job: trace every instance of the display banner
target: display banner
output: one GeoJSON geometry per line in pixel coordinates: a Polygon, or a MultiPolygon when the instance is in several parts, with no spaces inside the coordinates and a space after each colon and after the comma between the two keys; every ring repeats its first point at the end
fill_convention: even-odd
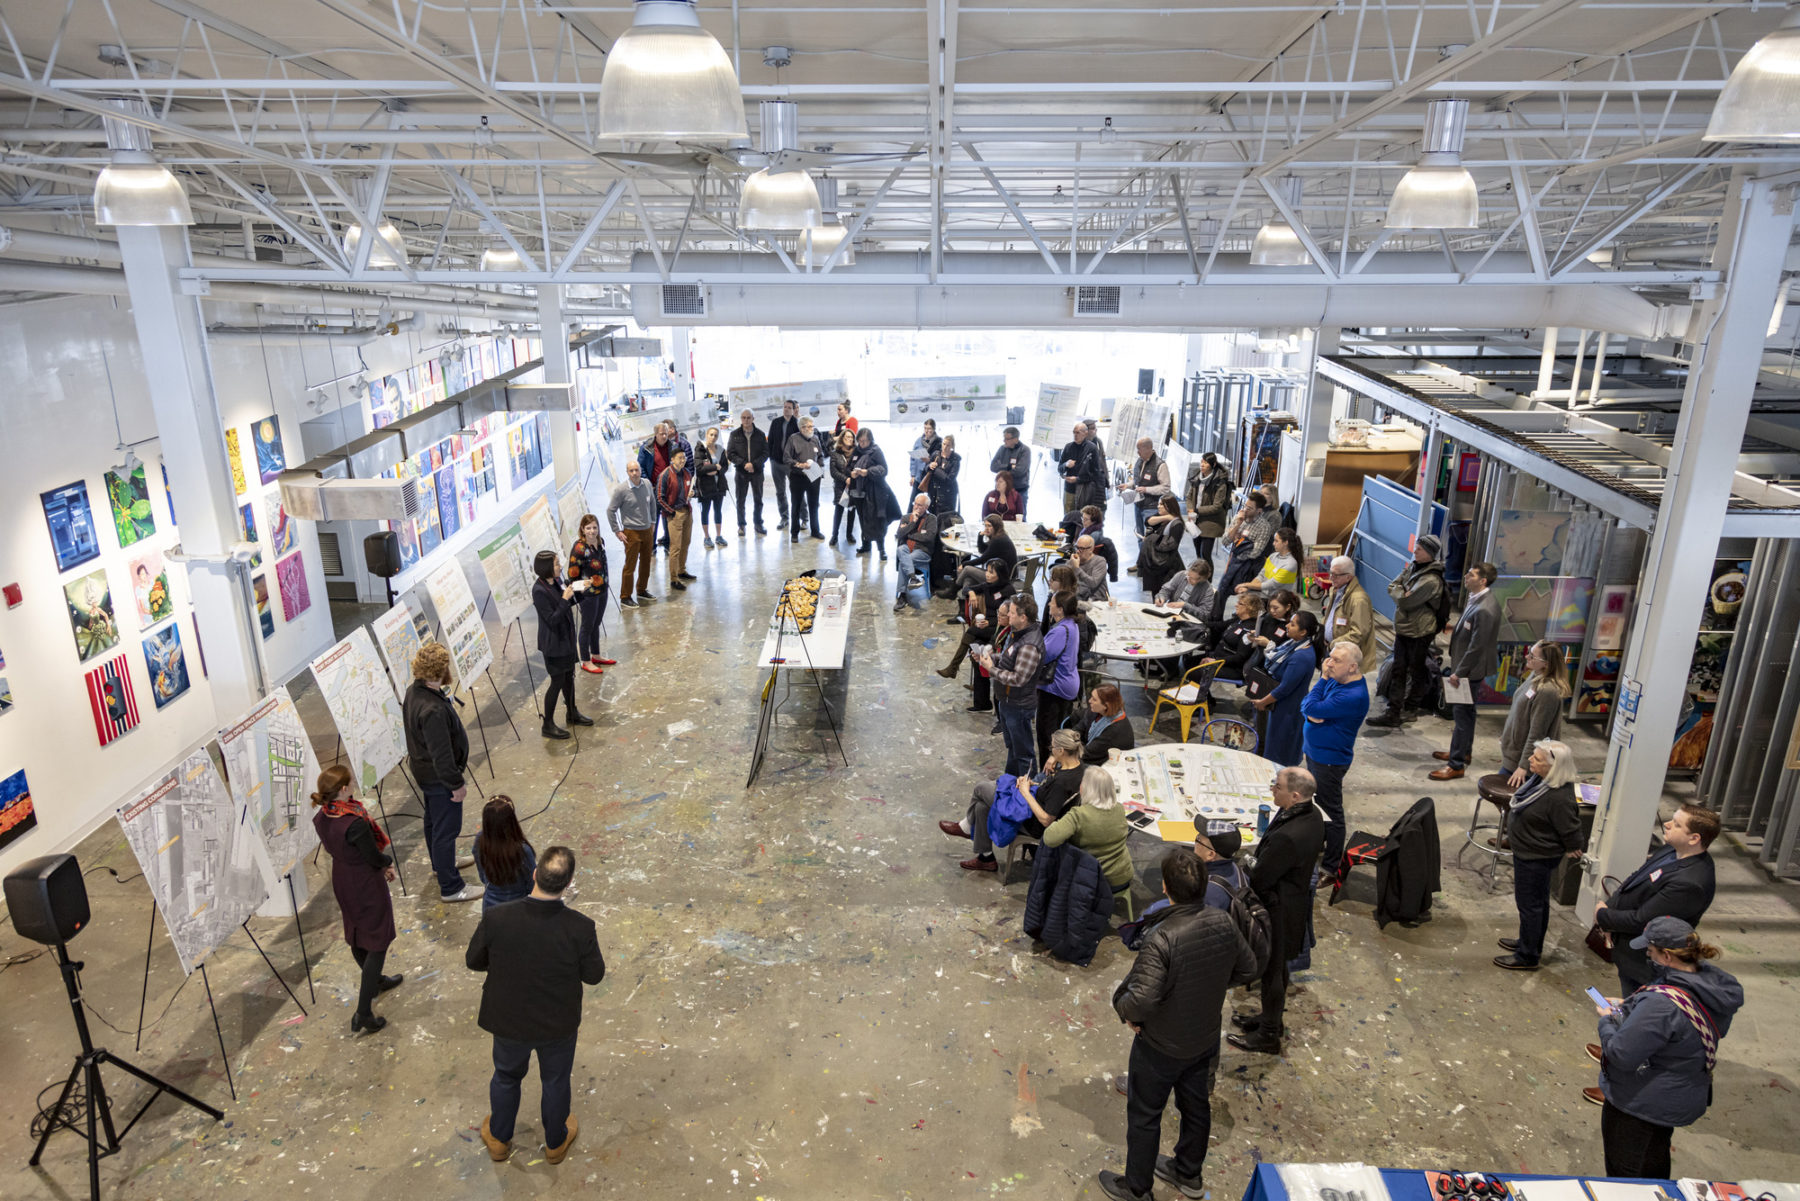
{"type": "Polygon", "coordinates": [[[587,513],[587,502],[582,490],[580,477],[572,477],[557,489],[557,514],[564,542],[571,545],[579,535],[580,518],[587,513]]]}
{"type": "Polygon", "coordinates": [[[498,619],[502,625],[511,623],[533,608],[531,593],[533,577],[531,566],[532,552],[526,547],[520,523],[515,522],[504,530],[491,542],[476,551],[492,594],[498,619]]]}
{"type": "Polygon", "coordinates": [[[300,860],[318,843],[310,817],[310,796],[322,769],[286,688],[279,686],[245,716],[219,732],[220,750],[231,792],[245,812],[243,817],[259,840],[256,850],[270,892],[275,892],[300,860]]]}
{"type": "Polygon", "coordinates": [[[539,496],[521,511],[518,524],[522,531],[526,546],[532,554],[545,550],[560,554],[559,540],[548,494],[539,496]]]}
{"type": "Polygon", "coordinates": [[[452,557],[434,569],[425,581],[425,588],[437,615],[440,637],[450,653],[456,680],[462,688],[470,688],[474,679],[492,666],[493,654],[481,617],[459,563],[452,557]]]}
{"type": "Polygon", "coordinates": [[[920,424],[929,416],[941,425],[947,422],[1004,422],[1006,414],[1006,378],[1003,374],[959,377],[925,377],[889,380],[889,421],[901,424],[920,424]]]}
{"type": "Polygon", "coordinates": [[[398,692],[404,695],[412,680],[411,663],[423,640],[412,613],[403,598],[386,612],[373,620],[371,624],[398,692]]]}
{"type": "Polygon", "coordinates": [[[311,670],[345,747],[346,763],[355,774],[360,789],[373,790],[398,765],[405,754],[405,736],[400,703],[366,628],[357,627],[345,638],[311,663],[311,670]]]}
{"type": "Polygon", "coordinates": [[[1029,438],[1033,444],[1042,447],[1059,448],[1070,440],[1074,421],[1081,415],[1079,405],[1080,387],[1057,384],[1041,384],[1029,438]]]}
{"type": "Polygon", "coordinates": [[[740,410],[749,408],[758,427],[766,430],[771,421],[782,414],[784,402],[795,401],[800,416],[813,416],[816,425],[828,431],[836,426],[835,405],[849,400],[847,379],[838,378],[728,389],[729,411],[724,421],[727,430],[738,427],[740,410]]]}

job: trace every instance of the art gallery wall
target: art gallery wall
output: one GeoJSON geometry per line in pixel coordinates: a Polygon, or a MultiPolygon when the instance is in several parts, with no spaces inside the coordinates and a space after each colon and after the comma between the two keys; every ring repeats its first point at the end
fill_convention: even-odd
{"type": "MultiPolygon", "coordinates": [[[[15,608],[0,600],[0,653],[13,704],[0,714],[0,780],[22,769],[27,775],[38,824],[0,849],[0,875],[25,859],[64,850],[113,813],[117,805],[235,714],[216,714],[204,674],[184,569],[168,564],[174,614],[150,627],[160,634],[172,623],[179,632],[190,687],[159,709],[155,702],[127,565],[147,548],[165,550],[180,539],[162,476],[160,447],[131,315],[125,301],[82,296],[14,306],[0,325],[0,370],[8,382],[0,406],[0,583],[19,586],[21,601],[15,608]],[[98,539],[99,557],[62,572],[51,542],[39,494],[79,480],[85,482],[98,539]],[[116,395],[120,431],[144,463],[154,532],[122,549],[108,500],[104,474],[119,461],[112,402],[116,395]],[[64,584],[103,568],[111,590],[118,638],[116,646],[81,662],[64,595],[64,584]],[[137,725],[102,746],[86,678],[95,667],[121,660],[136,704],[137,725]]],[[[311,602],[290,621],[283,612],[264,507],[276,486],[260,484],[250,438],[253,423],[273,413],[297,453],[301,419],[314,416],[305,386],[355,369],[354,347],[333,351],[322,342],[260,345],[237,339],[212,344],[212,366],[223,418],[240,432],[249,494],[238,501],[255,503],[275,625],[262,647],[272,680],[285,681],[334,640],[312,525],[298,522],[293,531],[311,602]]],[[[257,314],[211,308],[208,319],[253,325],[257,314]]]]}

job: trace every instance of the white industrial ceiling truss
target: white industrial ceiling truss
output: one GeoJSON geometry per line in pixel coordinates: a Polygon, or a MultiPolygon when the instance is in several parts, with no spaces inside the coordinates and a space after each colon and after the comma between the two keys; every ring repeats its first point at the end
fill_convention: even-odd
{"type": "MultiPolygon", "coordinates": [[[[701,0],[699,18],[737,63],[753,141],[762,99],[797,103],[799,143],[779,164],[833,179],[855,264],[736,227],[740,184],[762,163],[742,144],[606,144],[597,135],[600,80],[608,50],[633,20],[622,0],[436,0],[5,0],[0,5],[0,224],[30,234],[109,238],[92,223],[94,179],[110,158],[100,119],[118,97],[142,100],[155,156],[186,184],[195,218],[193,280],[363,289],[453,287],[524,291],[544,281],[609,289],[640,283],[1178,288],[1315,289],[1322,321],[1343,288],[1387,288],[1633,289],[1649,304],[1682,304],[1716,277],[1707,258],[1732,170],[1785,171],[1800,150],[1700,140],[1730,67],[1781,19],[1781,5],[1660,3],[1654,0],[1215,2],[701,0]],[[1479,187],[1478,225],[1471,229],[1387,231],[1383,217],[1396,184],[1419,159],[1428,100],[1469,100],[1461,159],[1479,187]],[[1274,219],[1290,222],[1312,260],[1302,267],[1252,267],[1248,254],[1255,231],[1274,219]],[[351,228],[386,221],[397,228],[407,259],[377,267],[351,228]]],[[[44,292],[110,260],[65,241],[19,239],[0,263],[0,289],[44,292]]]]}

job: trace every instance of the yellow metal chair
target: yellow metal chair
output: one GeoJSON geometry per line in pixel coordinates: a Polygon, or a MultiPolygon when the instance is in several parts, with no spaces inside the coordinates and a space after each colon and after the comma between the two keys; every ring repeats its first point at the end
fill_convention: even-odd
{"type": "Polygon", "coordinates": [[[1197,711],[1204,713],[1207,720],[1211,719],[1208,696],[1212,682],[1223,664],[1223,660],[1215,659],[1205,661],[1186,672],[1178,684],[1158,691],[1149,729],[1154,729],[1163,707],[1167,705],[1176,711],[1180,720],[1181,742],[1189,741],[1193,714],[1197,711]],[[1195,689],[1192,700],[1181,700],[1181,693],[1190,685],[1195,689]]]}

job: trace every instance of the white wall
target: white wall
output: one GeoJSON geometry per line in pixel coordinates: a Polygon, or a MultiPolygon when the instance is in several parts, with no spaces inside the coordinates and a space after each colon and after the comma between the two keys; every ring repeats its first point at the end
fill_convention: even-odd
{"type": "MultiPolygon", "coordinates": [[[[119,461],[111,395],[117,396],[118,420],[126,443],[156,435],[132,318],[123,299],[81,297],[10,306],[0,324],[0,375],[9,385],[0,397],[0,584],[19,584],[24,599],[17,608],[0,607],[0,647],[15,706],[0,716],[0,777],[26,770],[39,825],[0,850],[0,875],[24,859],[65,850],[194,744],[213,735],[229,714],[216,714],[200,661],[186,581],[178,564],[168,568],[192,688],[159,711],[152,698],[126,564],[148,545],[165,550],[179,540],[161,478],[159,444],[151,440],[136,448],[146,467],[156,532],[121,550],[108,505],[102,473],[119,461]],[[100,557],[59,573],[39,494],[84,479],[99,531],[100,557]],[[121,642],[116,648],[81,663],[66,613],[62,586],[101,567],[107,570],[121,642]],[[123,654],[139,709],[140,724],[102,749],[85,689],[86,672],[123,654]]],[[[286,681],[332,641],[330,616],[310,523],[296,527],[297,543],[307,570],[311,607],[290,623],[283,616],[269,547],[264,495],[276,490],[258,483],[248,426],[274,409],[291,452],[297,453],[308,378],[318,382],[337,375],[325,346],[267,345],[239,342],[213,345],[212,360],[221,414],[240,429],[249,494],[237,500],[255,502],[275,617],[275,634],[261,644],[271,679],[286,681]]],[[[208,318],[249,322],[254,314],[220,312],[213,307],[208,318]]]]}

